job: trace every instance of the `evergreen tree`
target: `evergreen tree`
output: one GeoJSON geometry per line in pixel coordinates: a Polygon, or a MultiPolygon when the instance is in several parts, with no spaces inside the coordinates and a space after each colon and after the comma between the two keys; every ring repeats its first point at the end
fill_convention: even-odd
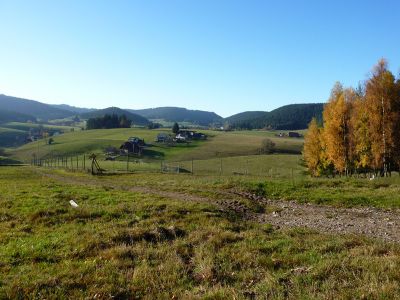
{"type": "Polygon", "coordinates": [[[176,122],[173,124],[172,131],[174,134],[178,134],[180,129],[179,126],[180,125],[176,122]]]}
{"type": "Polygon", "coordinates": [[[86,123],[86,129],[100,129],[121,128],[129,128],[131,125],[131,120],[127,119],[125,115],[121,115],[119,118],[118,115],[114,114],[113,115],[105,114],[103,117],[89,118],[86,123]]]}

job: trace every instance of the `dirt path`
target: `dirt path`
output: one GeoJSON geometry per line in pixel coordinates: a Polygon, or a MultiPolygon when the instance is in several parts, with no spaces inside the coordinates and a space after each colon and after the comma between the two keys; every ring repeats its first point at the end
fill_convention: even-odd
{"type": "Polygon", "coordinates": [[[260,214],[256,217],[258,221],[268,223],[278,227],[306,227],[315,229],[322,232],[335,233],[343,233],[360,234],[375,238],[378,238],[393,242],[400,242],[400,211],[396,209],[394,210],[385,210],[369,207],[347,208],[336,208],[331,206],[327,206],[311,204],[301,204],[294,201],[270,200],[245,192],[236,192],[240,195],[254,201],[258,201],[264,204],[273,207],[272,212],[267,214],[260,214]]]}
{"type": "MultiPolygon", "coordinates": [[[[392,210],[385,210],[369,207],[347,208],[336,208],[331,206],[327,206],[311,204],[301,204],[294,201],[272,200],[268,199],[246,192],[239,191],[221,192],[221,199],[214,199],[186,193],[164,190],[157,190],[153,188],[136,186],[124,187],[112,184],[108,187],[148,194],[185,201],[194,201],[211,203],[226,211],[233,211],[241,215],[245,219],[270,224],[277,228],[294,227],[304,227],[311,228],[326,233],[353,234],[359,234],[392,242],[400,243],[400,212],[398,209],[392,210]],[[268,208],[269,213],[254,213],[236,199],[242,197],[258,203],[268,208]]],[[[108,186],[108,182],[101,182],[95,179],[85,179],[75,178],[38,170],[38,173],[43,176],[66,183],[73,184],[96,186],[108,186]]]]}

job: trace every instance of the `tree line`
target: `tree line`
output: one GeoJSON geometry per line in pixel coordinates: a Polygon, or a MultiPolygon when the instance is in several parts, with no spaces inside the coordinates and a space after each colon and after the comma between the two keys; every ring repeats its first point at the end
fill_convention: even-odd
{"type": "Polygon", "coordinates": [[[372,173],[376,176],[389,176],[393,170],[399,170],[400,162],[400,78],[396,78],[388,69],[388,65],[386,59],[381,59],[374,67],[368,79],[356,89],[352,88],[345,88],[339,82],[334,85],[329,100],[324,107],[322,124],[315,119],[310,122],[305,140],[303,155],[310,173],[314,176],[341,174],[346,176],[363,173],[372,173]]]}
{"type": "Polygon", "coordinates": [[[90,130],[91,129],[101,129],[120,128],[128,128],[130,127],[132,122],[124,115],[117,116],[119,115],[116,114],[105,114],[104,116],[100,117],[89,118],[86,123],[86,129],[90,130]]]}
{"type": "Polygon", "coordinates": [[[231,129],[242,130],[262,129],[291,130],[305,129],[313,117],[316,117],[319,121],[322,117],[323,103],[310,103],[308,104],[296,104],[286,105],[269,112],[247,112],[232,116],[226,119],[228,125],[231,129]]]}

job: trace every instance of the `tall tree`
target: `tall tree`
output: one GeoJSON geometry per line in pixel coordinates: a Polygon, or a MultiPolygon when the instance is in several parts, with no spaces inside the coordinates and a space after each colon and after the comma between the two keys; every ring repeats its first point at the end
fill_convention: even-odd
{"type": "Polygon", "coordinates": [[[399,74],[395,86],[395,97],[394,114],[393,112],[394,118],[394,138],[393,136],[394,142],[394,161],[395,161],[397,165],[397,169],[400,170],[400,76],[399,74]]]}
{"type": "Polygon", "coordinates": [[[317,119],[313,118],[309,125],[308,130],[305,136],[303,152],[303,156],[309,170],[312,176],[319,176],[321,169],[321,158],[322,150],[320,130],[318,127],[317,119]]]}
{"type": "Polygon", "coordinates": [[[351,138],[350,153],[350,159],[352,162],[355,169],[361,169],[365,170],[370,168],[372,155],[371,150],[371,141],[369,131],[369,113],[366,107],[365,102],[364,94],[362,92],[358,91],[352,105],[352,110],[350,124],[350,134],[351,138]]]}
{"type": "Polygon", "coordinates": [[[371,76],[366,82],[365,93],[365,105],[369,115],[369,134],[371,141],[372,167],[376,170],[381,170],[381,173],[386,176],[390,170],[390,164],[393,158],[395,141],[396,115],[396,90],[395,76],[388,70],[386,59],[381,59],[373,69],[371,76]]]}
{"type": "Polygon", "coordinates": [[[350,137],[349,132],[350,122],[351,104],[355,93],[353,90],[349,89],[344,90],[340,83],[336,83],[331,92],[330,98],[323,111],[324,131],[324,141],[326,145],[326,153],[327,157],[333,164],[336,170],[341,173],[348,172],[349,170],[350,137]]]}
{"type": "Polygon", "coordinates": [[[173,125],[172,130],[173,133],[178,134],[180,129],[178,124],[176,121],[173,125]]]}

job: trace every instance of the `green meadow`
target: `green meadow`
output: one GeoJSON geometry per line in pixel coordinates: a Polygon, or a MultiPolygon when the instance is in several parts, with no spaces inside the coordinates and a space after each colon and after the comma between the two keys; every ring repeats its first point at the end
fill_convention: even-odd
{"type": "Polygon", "coordinates": [[[7,150],[8,157],[0,156],[0,164],[14,164],[16,160],[30,162],[34,154],[48,161],[41,166],[0,166],[0,299],[40,298],[53,299],[90,298],[151,299],[308,299],[395,298],[400,292],[399,264],[400,248],[398,244],[349,234],[329,234],[305,228],[274,228],[270,225],[246,218],[243,212],[258,213],[273,211],[276,206],[257,203],[237,195],[233,191],[249,192],[273,200],[286,200],[343,207],[371,206],[386,209],[400,208],[400,178],[396,173],[390,178],[379,178],[372,181],[362,178],[311,178],[307,173],[300,155],[303,139],[277,137],[274,131],[239,131],[231,132],[205,131],[209,140],[173,146],[157,145],[153,142],[158,133],[167,131],[132,128],[67,132],[55,137],[53,145],[46,145],[43,140],[7,150]],[[106,161],[103,154],[105,146],[117,147],[130,136],[137,136],[154,145],[145,157],[122,157],[114,161],[106,161]],[[101,167],[107,170],[105,176],[92,176],[88,171],[91,163],[86,154],[97,153],[101,167]],[[275,143],[276,154],[260,154],[261,142],[268,137],[275,143]],[[66,166],[57,165],[56,156],[68,157],[66,166]],[[70,205],[70,199],[79,205],[75,208],[70,205]]]}
{"type": "MultiPolygon", "coordinates": [[[[0,173],[0,298],[21,299],[30,298],[63,299],[70,298],[217,299],[252,299],[256,298],[293,299],[306,299],[395,298],[400,292],[399,264],[400,246],[351,235],[333,235],[302,228],[275,229],[268,225],[246,220],[236,211],[222,210],[216,205],[222,194],[233,187],[245,188],[247,183],[257,185],[257,179],[247,180],[240,177],[202,176],[183,174],[132,174],[98,177],[81,173],[30,167],[2,167],[0,173]],[[73,199],[79,206],[75,209],[68,203],[73,199]]],[[[238,202],[250,210],[259,209],[247,201],[237,198],[238,202]]]]}
{"type": "Polygon", "coordinates": [[[29,161],[34,154],[41,158],[57,155],[67,156],[94,152],[95,153],[104,153],[104,149],[109,146],[118,147],[130,137],[134,136],[142,138],[147,142],[154,145],[148,149],[148,155],[143,159],[163,159],[171,161],[198,159],[206,159],[218,157],[243,156],[248,155],[259,154],[262,141],[266,138],[271,139],[276,145],[276,151],[286,153],[300,153],[302,148],[303,139],[299,138],[281,138],[275,136],[276,132],[266,131],[253,132],[251,131],[228,132],[201,130],[208,135],[208,141],[194,141],[188,144],[176,144],[176,146],[170,146],[155,143],[154,141],[158,133],[163,132],[169,133],[171,130],[152,130],[137,128],[129,128],[125,129],[90,130],[69,132],[53,138],[55,142],[51,145],[46,145],[44,140],[39,141],[27,144],[17,149],[12,151],[12,156],[23,161],[29,161]]]}

